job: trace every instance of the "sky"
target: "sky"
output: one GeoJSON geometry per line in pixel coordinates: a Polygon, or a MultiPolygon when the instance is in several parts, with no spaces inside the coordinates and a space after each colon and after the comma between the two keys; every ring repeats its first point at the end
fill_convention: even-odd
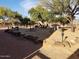
{"type": "Polygon", "coordinates": [[[35,7],[38,3],[38,1],[36,0],[0,0],[0,6],[6,7],[11,9],[11,10],[19,12],[21,14],[23,15],[21,16],[30,16],[28,14],[28,10],[32,8],[33,7],[35,7]]]}
{"type": "MultiPolygon", "coordinates": [[[[21,16],[28,16],[29,17],[28,13],[29,9],[32,9],[30,8],[34,7],[39,4],[38,0],[0,0],[0,6],[6,7],[11,9],[11,10],[19,12],[21,14],[23,15],[21,16]]],[[[76,15],[76,18],[79,19],[79,15],[76,15]]]]}

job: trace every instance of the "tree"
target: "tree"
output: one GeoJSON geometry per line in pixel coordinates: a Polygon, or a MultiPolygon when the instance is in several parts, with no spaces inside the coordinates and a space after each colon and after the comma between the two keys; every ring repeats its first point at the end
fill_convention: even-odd
{"type": "Polygon", "coordinates": [[[0,7],[0,16],[4,16],[6,12],[6,8],[2,7],[0,7]]]}
{"type": "Polygon", "coordinates": [[[64,17],[64,14],[67,21],[68,20],[69,21],[71,25],[72,31],[74,30],[73,27],[74,29],[73,25],[73,21],[75,17],[75,15],[79,10],[79,0],[41,0],[41,4],[42,2],[41,6],[42,5],[48,9],[49,9],[56,15],[60,15],[64,17]]]}
{"type": "Polygon", "coordinates": [[[64,25],[69,23],[70,22],[63,17],[59,17],[55,19],[57,23],[58,22],[60,22],[64,27],[64,25]]]}
{"type": "Polygon", "coordinates": [[[25,17],[22,21],[21,19],[21,23],[25,25],[28,25],[30,21],[30,18],[25,17]]]}
{"type": "Polygon", "coordinates": [[[9,9],[7,9],[6,12],[6,16],[14,18],[15,16],[15,12],[9,9]]]}
{"type": "Polygon", "coordinates": [[[15,13],[15,12],[10,9],[9,9],[5,7],[0,7],[0,16],[4,17],[3,18],[3,21],[5,22],[3,22],[5,26],[6,20],[4,19],[8,19],[8,20],[13,26],[15,19],[14,18],[16,14],[15,13]]]}
{"type": "Polygon", "coordinates": [[[13,17],[15,16],[15,13],[10,9],[4,7],[0,7],[0,16],[4,16],[13,17]]]}
{"type": "Polygon", "coordinates": [[[47,10],[43,7],[39,5],[34,8],[31,8],[28,13],[29,13],[33,20],[38,21],[43,21],[41,22],[46,21],[48,21],[48,10],[47,10]]]}
{"type": "Polygon", "coordinates": [[[38,13],[36,9],[35,8],[31,8],[28,13],[30,14],[32,20],[37,21],[38,19],[38,13]]]}

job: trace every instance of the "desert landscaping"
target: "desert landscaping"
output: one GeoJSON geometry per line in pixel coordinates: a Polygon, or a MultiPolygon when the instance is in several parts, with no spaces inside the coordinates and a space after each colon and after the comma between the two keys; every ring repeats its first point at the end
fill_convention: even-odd
{"type": "Polygon", "coordinates": [[[79,59],[79,0],[0,0],[0,59],[79,59]]]}

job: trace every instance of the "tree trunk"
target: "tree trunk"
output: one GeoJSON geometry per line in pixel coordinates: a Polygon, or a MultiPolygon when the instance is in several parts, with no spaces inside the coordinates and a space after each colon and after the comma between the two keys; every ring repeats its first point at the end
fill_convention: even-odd
{"type": "Polygon", "coordinates": [[[73,20],[71,20],[71,31],[74,32],[75,32],[75,27],[73,23],[73,20]]]}

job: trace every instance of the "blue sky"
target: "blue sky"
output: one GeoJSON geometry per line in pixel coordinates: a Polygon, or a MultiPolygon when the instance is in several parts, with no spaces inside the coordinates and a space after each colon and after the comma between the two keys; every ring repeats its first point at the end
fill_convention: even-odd
{"type": "MultiPolygon", "coordinates": [[[[39,4],[38,0],[0,0],[0,6],[6,7],[9,8],[14,11],[17,11],[24,16],[30,16],[28,14],[28,10],[32,8],[33,7],[34,7],[39,4]]],[[[79,15],[78,16],[77,14],[76,19],[79,19],[79,15]]]]}
{"type": "Polygon", "coordinates": [[[38,3],[38,1],[36,0],[0,0],[0,6],[6,7],[9,8],[14,11],[17,11],[24,16],[28,16],[28,11],[30,8],[35,7],[38,3]]]}

